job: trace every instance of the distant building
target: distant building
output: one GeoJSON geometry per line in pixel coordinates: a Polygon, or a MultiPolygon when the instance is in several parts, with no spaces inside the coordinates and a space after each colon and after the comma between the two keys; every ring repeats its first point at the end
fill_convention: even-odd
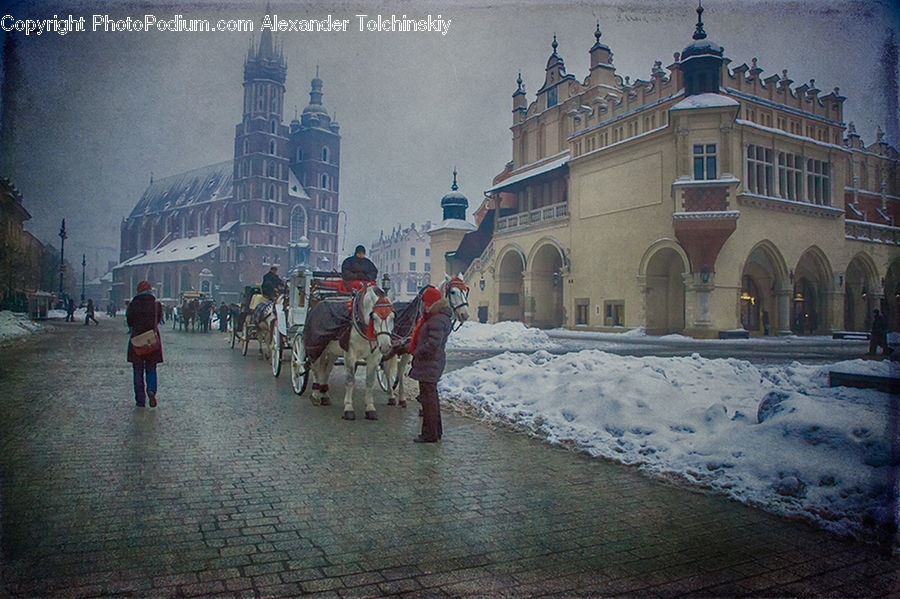
{"type": "Polygon", "coordinates": [[[419,228],[413,223],[407,228],[396,227],[387,237],[382,230],[378,240],[372,244],[368,251],[369,257],[378,268],[380,285],[384,274],[388,274],[391,281],[391,294],[396,301],[411,301],[422,286],[431,284],[431,263],[430,240],[427,232],[432,225],[429,221],[419,228]]]}
{"type": "MultiPolygon", "coordinates": [[[[618,75],[598,25],[589,53],[590,70],[582,82],[567,72],[554,37],[541,88],[529,104],[520,74],[512,100],[512,159],[486,192],[488,198],[477,211],[479,233],[466,235],[452,248],[441,247],[441,256],[451,256],[471,289],[469,304],[492,321],[513,319],[537,326],[619,330],[642,327],[652,334],[679,333],[699,337],[739,334],[825,333],[839,329],[866,330],[875,307],[887,312],[892,330],[900,327],[900,156],[879,131],[875,142],[867,145],[843,118],[844,97],[836,89],[824,95],[813,80],[795,86],[785,71],[765,77],[756,60],[731,68],[722,48],[706,38],[700,9],[693,39],[666,69],[656,60],[646,81],[618,75]]],[[[439,253],[433,233],[433,253],[439,253]]]]}
{"type": "Polygon", "coordinates": [[[149,280],[158,296],[174,298],[186,290],[206,291],[218,299],[236,301],[244,285],[258,284],[271,266],[280,266],[282,276],[297,262],[301,246],[310,248],[309,265],[316,269],[333,271],[337,266],[337,231],[339,204],[340,144],[339,124],[329,116],[322,103],[322,79],[312,78],[309,105],[287,125],[282,122],[287,65],[282,52],[277,51],[270,30],[263,31],[258,48],[251,47],[244,64],[243,117],[235,127],[234,160],[202,167],[161,179],[152,180],[129,217],[121,225],[121,260],[114,270],[112,301],[120,302],[134,295],[138,281],[149,280]]]}

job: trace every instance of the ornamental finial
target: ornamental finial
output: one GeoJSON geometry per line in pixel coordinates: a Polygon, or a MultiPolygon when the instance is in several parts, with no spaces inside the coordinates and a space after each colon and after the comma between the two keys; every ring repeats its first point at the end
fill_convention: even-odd
{"type": "Polygon", "coordinates": [[[700,40],[704,39],[708,36],[703,29],[702,14],[704,10],[702,6],[702,0],[698,0],[698,7],[696,10],[698,17],[698,19],[695,31],[693,35],[693,40],[700,40]]]}

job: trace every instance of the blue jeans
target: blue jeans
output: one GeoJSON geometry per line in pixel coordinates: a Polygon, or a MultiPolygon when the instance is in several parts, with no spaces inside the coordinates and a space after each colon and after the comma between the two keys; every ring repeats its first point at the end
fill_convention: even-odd
{"type": "Polygon", "coordinates": [[[133,363],[133,378],[136,404],[144,405],[146,398],[146,392],[151,391],[155,393],[157,389],[157,380],[156,363],[147,363],[141,360],[133,363]],[[146,391],[145,392],[145,377],[146,375],[146,391]]]}

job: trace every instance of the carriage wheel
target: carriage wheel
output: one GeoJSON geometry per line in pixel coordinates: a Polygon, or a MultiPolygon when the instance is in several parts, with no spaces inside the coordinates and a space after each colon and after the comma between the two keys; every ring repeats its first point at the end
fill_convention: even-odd
{"type": "Polygon", "coordinates": [[[389,392],[391,386],[389,382],[389,376],[385,369],[383,362],[379,364],[376,370],[376,375],[379,385],[384,392],[389,392]]]}
{"type": "Polygon", "coordinates": [[[242,330],[242,355],[246,356],[249,347],[250,337],[250,326],[247,319],[244,323],[242,330]]]}
{"type": "Polygon", "coordinates": [[[278,377],[281,370],[281,360],[282,356],[281,345],[282,344],[280,331],[278,330],[277,325],[273,322],[273,329],[271,339],[271,354],[270,356],[273,376],[278,377]]]}
{"type": "Polygon", "coordinates": [[[302,339],[300,335],[296,335],[292,341],[291,348],[291,376],[292,388],[297,395],[302,395],[306,388],[308,382],[309,372],[309,366],[302,339]]]}

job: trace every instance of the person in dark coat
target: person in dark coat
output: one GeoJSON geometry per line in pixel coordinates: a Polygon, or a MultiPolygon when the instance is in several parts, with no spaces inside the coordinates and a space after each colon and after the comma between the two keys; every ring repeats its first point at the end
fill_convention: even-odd
{"type": "Polygon", "coordinates": [[[429,287],[423,292],[424,314],[416,326],[411,339],[409,352],[413,355],[413,363],[409,376],[419,382],[419,392],[423,418],[421,434],[413,441],[419,443],[431,443],[439,441],[442,436],[442,426],[437,388],[437,384],[443,372],[446,362],[445,346],[451,330],[451,318],[452,312],[448,301],[435,287],[429,287]]]}
{"type": "Polygon", "coordinates": [[[887,322],[885,317],[878,309],[874,309],[872,325],[870,334],[869,355],[876,355],[879,347],[881,347],[883,355],[888,355],[887,336],[887,322]]]}
{"type": "Polygon", "coordinates": [[[66,310],[67,314],[64,322],[74,322],[75,303],[73,299],[69,298],[66,304],[66,310]]]}
{"type": "Polygon", "coordinates": [[[283,280],[278,276],[277,271],[278,271],[277,266],[272,266],[269,272],[264,275],[261,287],[261,292],[267,299],[274,299],[277,290],[283,286],[283,280]]]}
{"type": "Polygon", "coordinates": [[[347,258],[342,262],[341,272],[342,278],[345,282],[356,281],[377,281],[378,269],[365,255],[366,251],[363,245],[358,245],[355,249],[354,255],[347,258]]]}
{"type": "Polygon", "coordinates": [[[229,310],[224,301],[221,301],[219,308],[218,307],[217,313],[219,320],[219,331],[224,333],[227,329],[227,321],[229,313],[229,310]]]}
{"type": "Polygon", "coordinates": [[[85,314],[85,320],[84,324],[89,325],[90,321],[92,321],[99,326],[99,322],[95,319],[95,310],[93,300],[89,299],[87,303],[85,314]]]}
{"type": "MultiPolygon", "coordinates": [[[[154,408],[157,404],[157,365],[163,361],[161,338],[159,348],[146,356],[139,356],[135,351],[129,339],[127,359],[133,366],[133,375],[136,406],[144,407],[146,398],[149,397],[149,405],[154,408]]],[[[126,322],[132,337],[153,329],[162,321],[163,310],[161,305],[151,293],[152,289],[151,284],[147,281],[141,281],[137,286],[138,293],[128,305],[126,312],[126,322]]]]}

